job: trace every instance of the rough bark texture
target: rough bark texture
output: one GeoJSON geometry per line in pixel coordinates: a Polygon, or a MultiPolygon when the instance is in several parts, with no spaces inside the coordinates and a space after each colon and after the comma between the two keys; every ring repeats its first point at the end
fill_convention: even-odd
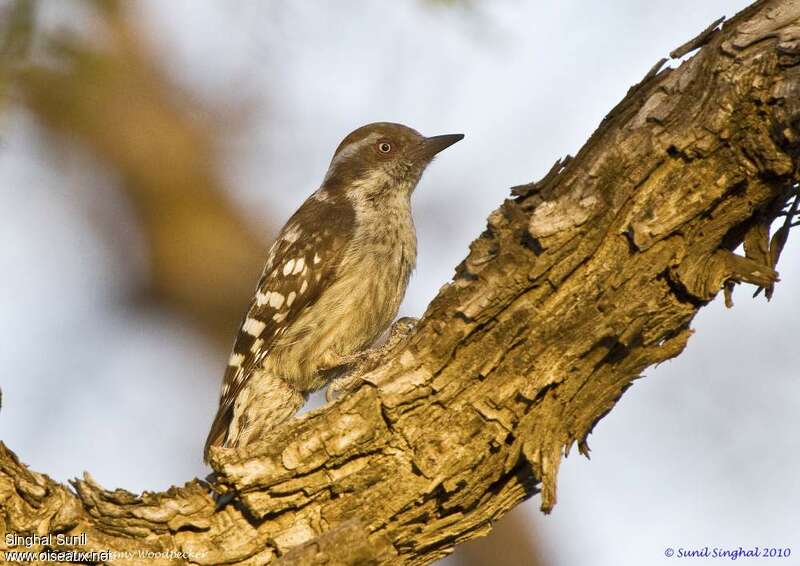
{"type": "Polygon", "coordinates": [[[235,492],[234,501],[218,510],[206,487],[196,480],[164,493],[107,492],[89,478],[73,482],[74,492],[24,467],[0,444],[0,525],[6,533],[88,532],[89,548],[188,552],[200,564],[425,564],[443,556],[461,541],[487,533],[495,519],[541,489],[541,507],[548,512],[555,503],[557,469],[563,454],[575,444],[586,453],[586,436],[645,368],[680,354],[691,334],[690,321],[719,291],[743,280],[771,290],[785,228],[769,239],[769,225],[796,193],[800,158],[800,0],[758,2],[716,31],[708,30],[689,47],[704,47],[677,69],[652,70],[607,117],[575,158],[559,162],[542,181],[521,187],[490,216],[487,230],[473,243],[453,282],[443,287],[412,334],[389,351],[382,362],[362,375],[365,384],[339,401],[282,426],[251,451],[216,451],[213,456],[219,488],[235,492]],[[747,259],[731,253],[744,242],[747,259]]]}

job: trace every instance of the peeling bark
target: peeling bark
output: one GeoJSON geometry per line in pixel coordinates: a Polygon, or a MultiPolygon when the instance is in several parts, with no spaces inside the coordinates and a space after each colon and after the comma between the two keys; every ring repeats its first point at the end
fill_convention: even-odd
{"type": "Polygon", "coordinates": [[[88,533],[89,549],[185,551],[196,564],[426,564],[447,554],[456,543],[488,533],[492,521],[540,490],[542,510],[549,511],[556,502],[556,478],[561,457],[575,444],[586,455],[588,434],[645,368],[681,354],[691,334],[690,323],[700,308],[741,281],[771,290],[778,276],[774,268],[795,213],[800,154],[800,0],[758,2],[716,30],[707,30],[694,42],[703,48],[676,69],[654,70],[615,107],[576,156],[558,163],[542,181],[519,187],[489,218],[487,227],[409,337],[390,348],[381,363],[361,375],[362,385],[341,400],[274,430],[254,448],[213,451],[217,489],[232,493],[232,501],[218,510],[207,486],[197,480],[163,493],[106,492],[88,476],[73,482],[73,491],[25,468],[5,446],[0,445],[0,524],[7,533],[88,533]],[[769,224],[784,213],[787,224],[770,239],[769,224]],[[732,253],[744,242],[745,258],[732,253]]]}

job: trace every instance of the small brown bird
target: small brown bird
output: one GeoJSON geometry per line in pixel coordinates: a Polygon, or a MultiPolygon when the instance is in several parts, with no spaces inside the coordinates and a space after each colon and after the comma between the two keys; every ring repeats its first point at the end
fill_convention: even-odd
{"type": "Polygon", "coordinates": [[[337,148],[321,187],[305,201],[281,230],[268,255],[266,265],[238,335],[223,380],[219,408],[206,442],[204,454],[208,460],[210,446],[244,446],[293,414],[311,393],[342,374],[350,357],[370,346],[385,330],[397,314],[416,260],[416,237],[409,200],[424,171],[436,154],[465,137],[461,134],[425,137],[409,127],[393,123],[371,123],[350,133],[337,148]],[[289,391],[288,398],[277,393],[289,391]]]}

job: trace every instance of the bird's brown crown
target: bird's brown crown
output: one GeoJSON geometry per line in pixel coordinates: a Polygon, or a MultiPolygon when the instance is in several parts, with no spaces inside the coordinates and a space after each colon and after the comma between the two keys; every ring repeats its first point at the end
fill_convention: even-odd
{"type": "Polygon", "coordinates": [[[396,155],[402,150],[421,143],[425,138],[417,131],[401,124],[388,122],[377,122],[362,126],[346,136],[339,145],[333,156],[334,160],[344,152],[352,151],[356,147],[364,150],[369,149],[373,151],[358,151],[382,160],[391,155],[396,155]],[[387,147],[381,148],[380,143],[388,143],[391,147],[386,151],[387,147]]]}

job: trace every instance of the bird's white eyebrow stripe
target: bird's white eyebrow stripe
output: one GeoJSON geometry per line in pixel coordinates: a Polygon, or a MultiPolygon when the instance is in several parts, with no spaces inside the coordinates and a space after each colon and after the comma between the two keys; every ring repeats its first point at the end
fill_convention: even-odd
{"type": "Polygon", "coordinates": [[[358,152],[363,146],[370,145],[382,137],[383,137],[381,133],[375,132],[360,140],[356,141],[350,143],[341,149],[335,156],[330,164],[326,178],[327,179],[335,169],[341,161],[358,152]]]}

